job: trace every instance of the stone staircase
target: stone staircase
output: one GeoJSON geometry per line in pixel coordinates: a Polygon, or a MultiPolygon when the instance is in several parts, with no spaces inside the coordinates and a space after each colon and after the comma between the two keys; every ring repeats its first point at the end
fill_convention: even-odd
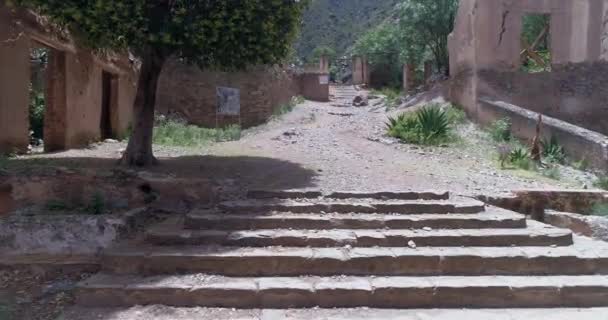
{"type": "MultiPolygon", "coordinates": [[[[170,219],[149,229],[141,243],[124,243],[104,253],[102,273],[82,282],[77,289],[77,302],[82,307],[129,307],[137,305],[162,305],[172,307],[234,308],[241,309],[298,309],[323,310],[327,308],[388,308],[392,309],[427,308],[575,308],[608,307],[608,244],[572,235],[569,230],[558,229],[533,221],[526,221],[524,216],[466,198],[450,197],[448,193],[436,192],[335,193],[326,195],[315,192],[278,192],[252,191],[246,200],[224,202],[215,210],[194,211],[184,217],[170,219]]],[[[606,309],[585,309],[592,314],[602,315],[607,319],[606,309]]],[[[361,311],[368,315],[370,309],[349,309],[348,315],[361,311]]],[[[548,309],[558,315],[562,309],[548,309]]],[[[216,319],[231,319],[225,315],[216,319]]]]}
{"type": "Polygon", "coordinates": [[[352,107],[353,100],[359,93],[356,88],[352,85],[334,85],[330,87],[331,105],[337,107],[352,107]]]}

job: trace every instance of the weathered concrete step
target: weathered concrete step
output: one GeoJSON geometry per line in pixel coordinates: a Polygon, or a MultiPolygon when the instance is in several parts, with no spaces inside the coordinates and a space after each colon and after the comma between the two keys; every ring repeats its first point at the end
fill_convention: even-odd
{"type": "Polygon", "coordinates": [[[225,320],[313,320],[319,319],[328,320],[460,320],[464,319],[475,320],[556,320],[607,320],[608,308],[549,308],[541,309],[537,308],[519,309],[412,309],[403,310],[395,309],[377,309],[363,308],[341,309],[325,309],[321,308],[307,309],[237,309],[215,308],[181,308],[155,305],[153,306],[139,306],[128,308],[72,308],[65,312],[61,318],[65,320],[91,320],[95,319],[118,320],[186,320],[202,319],[225,320]]]}
{"type": "Polygon", "coordinates": [[[104,254],[103,261],[104,270],[110,273],[147,275],[170,274],[207,273],[228,276],[294,276],[305,275],[328,276],[344,275],[359,276],[385,276],[492,275],[575,275],[608,274],[608,248],[600,243],[592,242],[587,246],[582,245],[554,248],[530,247],[486,248],[458,248],[450,247],[409,249],[411,248],[308,248],[283,247],[249,248],[195,246],[163,247],[135,245],[109,250],[104,254]],[[599,248],[593,247],[597,243],[599,248]]]}
{"type": "Polygon", "coordinates": [[[153,228],[146,233],[146,239],[149,243],[157,245],[185,245],[214,244],[226,246],[260,247],[271,246],[316,247],[336,247],[349,245],[359,247],[407,247],[412,240],[418,247],[431,246],[444,246],[448,247],[473,246],[568,246],[572,244],[572,233],[568,230],[552,228],[534,229],[470,229],[448,230],[432,230],[428,231],[403,229],[379,230],[357,229],[323,230],[290,230],[286,229],[229,231],[217,230],[192,230],[172,228],[153,228]]]}
{"type": "Polygon", "coordinates": [[[270,199],[274,198],[279,199],[313,199],[323,197],[337,199],[385,199],[408,200],[448,200],[450,197],[449,192],[441,191],[424,191],[420,192],[410,191],[395,191],[373,192],[349,191],[342,191],[329,193],[325,194],[320,191],[277,190],[250,190],[247,195],[250,199],[270,199]]]}
{"type": "Polygon", "coordinates": [[[524,216],[519,214],[502,212],[494,213],[489,212],[475,215],[467,214],[451,214],[397,215],[373,214],[303,214],[281,213],[266,215],[223,215],[215,214],[204,211],[199,211],[187,215],[184,226],[188,229],[242,230],[261,229],[384,229],[421,229],[425,228],[440,229],[451,229],[526,228],[526,220],[524,216]]]}
{"type": "Polygon", "coordinates": [[[608,307],[608,276],[494,276],[460,277],[304,277],[235,278],[200,274],[193,275],[148,277],[107,275],[101,274],[80,283],[76,291],[77,302],[83,306],[100,307],[146,305],[159,304],[182,307],[193,306],[239,308],[308,308],[317,306],[333,308],[346,307],[410,308],[483,308],[532,307],[608,307]]]}
{"type": "Polygon", "coordinates": [[[360,200],[356,201],[332,200],[326,199],[315,201],[299,201],[280,199],[274,199],[272,200],[248,200],[230,201],[224,202],[219,205],[220,209],[228,213],[258,213],[281,212],[304,213],[321,213],[325,212],[340,213],[395,213],[412,214],[435,213],[439,214],[456,213],[478,213],[485,211],[485,205],[481,202],[475,200],[461,201],[439,201],[405,200],[383,201],[376,200],[370,201],[364,201],[360,200]]]}

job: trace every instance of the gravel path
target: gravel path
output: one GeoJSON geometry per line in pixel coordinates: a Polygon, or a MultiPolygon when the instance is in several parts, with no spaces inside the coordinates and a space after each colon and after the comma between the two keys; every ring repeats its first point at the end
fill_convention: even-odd
{"type": "MultiPolygon", "coordinates": [[[[241,187],[264,188],[288,188],[334,190],[368,190],[443,189],[466,195],[500,193],[523,188],[580,188],[591,185],[594,178],[592,174],[562,167],[560,180],[552,180],[538,173],[499,169],[495,156],[495,147],[486,134],[475,125],[470,123],[463,124],[458,129],[462,141],[446,147],[421,147],[399,143],[383,135],[387,114],[381,100],[370,100],[370,106],[358,108],[334,103],[321,103],[308,101],[297,106],[294,111],[262,126],[247,130],[240,141],[220,143],[197,149],[155,146],[155,153],[164,163],[153,170],[176,174],[204,176],[241,187]]],[[[89,149],[68,151],[39,157],[90,159],[97,158],[103,165],[114,166],[116,161],[100,161],[118,158],[125,147],[124,142],[99,144],[89,149]]],[[[388,114],[395,114],[402,111],[394,111],[388,114]]]]}

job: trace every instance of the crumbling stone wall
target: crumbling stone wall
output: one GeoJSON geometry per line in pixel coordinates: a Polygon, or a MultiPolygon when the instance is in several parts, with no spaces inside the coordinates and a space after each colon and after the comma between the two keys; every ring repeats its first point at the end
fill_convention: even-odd
{"type": "MultiPolygon", "coordinates": [[[[450,64],[450,99],[464,107],[469,115],[486,125],[496,119],[496,113],[486,110],[487,104],[482,101],[502,101],[608,135],[608,125],[602,119],[608,116],[608,99],[606,72],[608,68],[608,1],[600,0],[461,0],[453,32],[449,38],[450,64]],[[553,71],[530,74],[519,71],[521,63],[520,54],[522,50],[521,37],[523,26],[523,17],[527,14],[547,14],[551,15],[550,38],[553,71]]],[[[608,159],[605,150],[596,156],[605,158],[608,164],[608,159]]],[[[569,150],[571,154],[581,154],[580,150],[569,150]]],[[[519,138],[529,139],[533,137],[523,136],[519,138]]]]}
{"type": "Polygon", "coordinates": [[[78,46],[65,34],[47,24],[27,10],[7,8],[2,1],[0,8],[0,154],[26,150],[29,142],[29,124],[28,115],[30,72],[30,49],[41,45],[51,49],[51,55],[46,86],[48,118],[45,122],[45,139],[47,152],[83,146],[90,142],[98,140],[101,136],[100,126],[102,98],[102,71],[112,73],[118,81],[115,103],[112,108],[113,115],[112,130],[115,136],[121,136],[126,132],[132,117],[132,107],[136,92],[136,68],[126,55],[108,54],[103,56],[95,54],[89,50],[78,46]]]}
{"type": "Polygon", "coordinates": [[[488,69],[479,71],[479,91],[482,96],[487,96],[513,104],[608,135],[608,122],[604,120],[608,113],[608,64],[603,62],[590,62],[564,65],[550,73],[546,72],[530,74],[522,72],[509,72],[488,69]]]}
{"type": "MultiPolygon", "coordinates": [[[[215,127],[217,102],[216,88],[220,86],[236,88],[240,90],[241,120],[244,127],[251,127],[265,122],[280,105],[288,103],[292,97],[299,94],[298,80],[296,76],[278,67],[257,67],[247,71],[235,72],[203,71],[196,67],[184,64],[173,58],[166,64],[159,80],[159,86],[157,95],[158,111],[162,113],[176,113],[187,119],[190,123],[207,127],[215,127]]],[[[220,124],[237,124],[239,119],[231,118],[220,118],[220,124]]]]}

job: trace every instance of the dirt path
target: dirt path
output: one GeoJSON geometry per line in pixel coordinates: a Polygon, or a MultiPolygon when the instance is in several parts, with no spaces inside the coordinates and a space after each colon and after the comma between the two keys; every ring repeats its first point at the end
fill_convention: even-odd
{"type": "MultiPolygon", "coordinates": [[[[221,143],[197,149],[155,146],[155,153],[162,161],[162,165],[152,170],[178,175],[206,177],[243,188],[286,188],[336,190],[444,189],[463,194],[481,194],[500,193],[523,188],[579,188],[592,183],[594,175],[562,167],[562,177],[558,182],[535,173],[499,169],[494,158],[494,146],[485,133],[471,123],[460,126],[458,130],[462,141],[448,147],[423,148],[399,143],[383,136],[387,114],[380,100],[371,100],[368,107],[353,107],[341,102],[346,101],[341,93],[334,92],[340,102],[321,103],[308,101],[297,106],[294,111],[262,126],[247,130],[240,141],[221,143]]],[[[63,161],[71,159],[85,165],[99,167],[113,167],[125,145],[121,142],[99,144],[89,149],[68,151],[50,155],[33,156],[63,161]]]]}
{"type": "Polygon", "coordinates": [[[449,147],[423,148],[398,143],[383,136],[387,114],[381,105],[361,108],[351,107],[336,107],[329,103],[318,103],[309,101],[301,105],[282,119],[252,131],[241,141],[215,145],[209,152],[218,155],[251,155],[271,157],[297,163],[316,172],[311,187],[327,190],[342,189],[346,190],[417,189],[445,189],[465,194],[494,193],[523,188],[580,188],[591,179],[591,175],[580,173],[571,173],[561,181],[552,180],[536,174],[524,174],[507,170],[499,170],[493,158],[494,148],[487,139],[486,134],[472,124],[463,125],[459,130],[465,141],[449,147]]]}

